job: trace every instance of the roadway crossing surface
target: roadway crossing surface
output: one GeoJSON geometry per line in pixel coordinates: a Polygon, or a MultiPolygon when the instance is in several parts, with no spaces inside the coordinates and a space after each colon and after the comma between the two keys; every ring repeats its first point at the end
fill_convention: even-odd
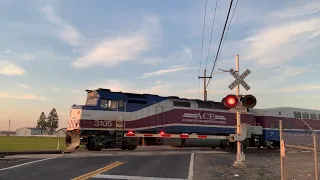
{"type": "Polygon", "coordinates": [[[209,167],[211,167],[212,163],[228,162],[232,163],[235,155],[231,152],[226,152],[189,148],[191,149],[159,148],[151,148],[135,151],[105,151],[89,153],[84,151],[82,152],[64,155],[44,155],[36,156],[32,155],[20,156],[10,159],[0,159],[0,180],[25,180],[30,179],[37,180],[48,179],[46,180],[61,179],[61,180],[68,179],[80,180],[87,179],[119,179],[124,180],[128,179],[135,180],[191,180],[192,176],[194,180],[203,179],[208,179],[212,180],[216,172],[220,176],[218,172],[210,170],[202,171],[209,167]],[[209,158],[214,159],[209,161],[204,161],[209,158]]]}
{"type": "Polygon", "coordinates": [[[8,157],[7,159],[0,159],[0,180],[22,180],[31,179],[35,180],[46,179],[73,179],[77,180],[84,179],[138,179],[142,180],[146,179],[155,180],[160,180],[164,178],[168,180],[184,180],[188,179],[190,166],[191,158],[194,157],[193,151],[198,151],[194,149],[183,149],[167,147],[149,147],[145,148],[140,148],[136,151],[106,150],[98,152],[79,151],[75,153],[63,155],[24,155],[12,157],[8,157]]]}
{"type": "MultiPolygon", "coordinates": [[[[157,156],[121,156],[113,157],[109,156],[101,157],[61,157],[33,163],[18,167],[0,171],[0,180],[20,180],[18,179],[24,180],[31,179],[35,180],[46,179],[50,180],[59,179],[89,179],[95,176],[104,179],[127,179],[131,176],[143,180],[143,177],[151,177],[155,180],[158,178],[164,178],[187,179],[190,160],[190,155],[182,154],[184,155],[169,155],[165,156],[161,155],[157,156]]],[[[30,162],[38,160],[36,159],[30,159],[30,162]]]]}

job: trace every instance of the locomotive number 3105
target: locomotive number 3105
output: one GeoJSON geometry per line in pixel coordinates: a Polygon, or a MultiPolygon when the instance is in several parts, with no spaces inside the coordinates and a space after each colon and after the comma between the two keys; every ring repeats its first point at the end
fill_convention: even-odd
{"type": "Polygon", "coordinates": [[[112,127],[113,123],[112,125],[112,121],[102,120],[95,120],[94,125],[96,127],[112,127]]]}

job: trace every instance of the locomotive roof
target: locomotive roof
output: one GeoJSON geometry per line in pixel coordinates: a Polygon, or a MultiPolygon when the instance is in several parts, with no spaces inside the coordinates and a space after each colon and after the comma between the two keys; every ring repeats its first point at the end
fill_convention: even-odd
{"type": "Polygon", "coordinates": [[[301,111],[312,112],[316,112],[320,113],[320,110],[314,109],[301,108],[293,107],[277,107],[273,108],[260,108],[255,110],[260,110],[275,111],[301,111]]]}
{"type": "MultiPolygon", "coordinates": [[[[102,98],[106,97],[104,98],[110,97],[111,94],[114,98],[125,98],[135,99],[154,100],[163,100],[167,99],[178,100],[195,101],[200,102],[204,100],[197,99],[181,98],[177,96],[161,96],[154,94],[148,94],[144,93],[144,94],[133,93],[123,92],[119,91],[119,92],[109,90],[111,89],[98,88],[99,89],[91,90],[86,90],[89,94],[89,92],[93,92],[96,91],[102,98]]],[[[211,100],[207,101],[209,102],[214,103],[221,103],[211,100]]]]}

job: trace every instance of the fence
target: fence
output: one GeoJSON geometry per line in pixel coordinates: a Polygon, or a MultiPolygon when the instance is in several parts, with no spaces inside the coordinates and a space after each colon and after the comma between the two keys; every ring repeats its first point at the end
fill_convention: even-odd
{"type": "Polygon", "coordinates": [[[280,152],[281,180],[319,180],[319,169],[320,151],[319,144],[320,138],[319,133],[313,130],[312,124],[309,124],[302,119],[297,119],[297,121],[302,121],[296,124],[300,124],[306,128],[303,130],[286,129],[285,125],[281,119],[279,123],[280,135],[280,152]]]}

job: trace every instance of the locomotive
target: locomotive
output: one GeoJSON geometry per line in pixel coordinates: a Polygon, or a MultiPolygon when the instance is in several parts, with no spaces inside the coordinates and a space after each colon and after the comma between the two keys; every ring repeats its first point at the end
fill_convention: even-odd
{"type": "MultiPolygon", "coordinates": [[[[245,96],[241,98],[242,104],[246,105],[247,109],[246,113],[240,114],[241,118],[241,135],[235,134],[236,126],[236,113],[229,107],[234,103],[238,103],[234,96],[228,96],[220,102],[210,101],[202,101],[198,99],[188,99],[171,96],[165,97],[152,94],[140,94],[121,92],[114,92],[109,89],[104,89],[100,88],[95,90],[86,90],[87,96],[85,105],[74,105],[71,107],[67,130],[66,143],[69,149],[77,149],[80,145],[84,145],[86,149],[96,151],[106,148],[120,148],[123,150],[134,150],[138,146],[142,144],[147,145],[168,145],[180,147],[209,147],[214,148],[219,147],[223,149],[230,147],[235,148],[235,141],[242,141],[243,147],[260,147],[262,146],[275,147],[279,146],[279,130],[271,128],[271,123],[276,123],[278,117],[273,115],[272,111],[253,109],[257,100],[252,96],[245,96]]],[[[294,117],[289,117],[290,111],[284,112],[289,116],[282,120],[287,123],[293,121],[294,117]]],[[[292,127],[300,128],[299,124],[292,123],[292,127]]],[[[320,111],[315,112],[318,119],[320,111]]]]}

